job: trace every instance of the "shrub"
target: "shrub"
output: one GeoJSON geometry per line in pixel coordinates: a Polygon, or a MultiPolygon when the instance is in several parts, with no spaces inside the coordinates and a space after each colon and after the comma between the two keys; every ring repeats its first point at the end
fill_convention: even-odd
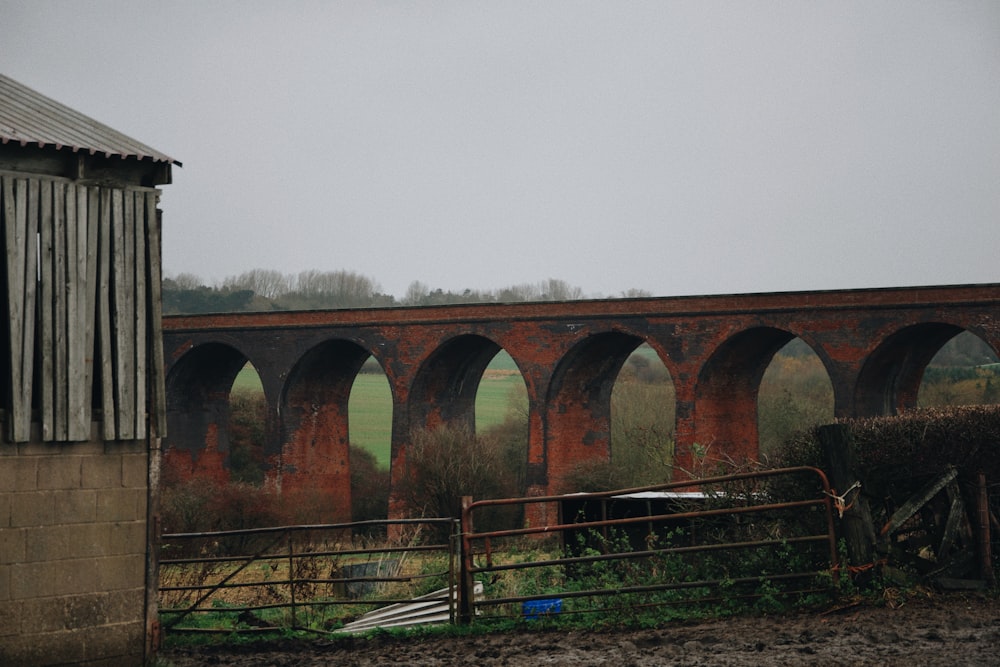
{"type": "Polygon", "coordinates": [[[222,483],[200,477],[194,478],[163,487],[160,497],[162,529],[164,533],[221,531],[279,525],[283,522],[281,503],[274,492],[268,489],[240,482],[222,483]]]}
{"type": "Polygon", "coordinates": [[[264,394],[256,392],[240,391],[231,393],[230,402],[230,451],[228,464],[231,478],[235,481],[248,483],[259,486],[263,483],[265,474],[265,459],[263,451],[267,408],[264,394]]]}
{"type": "Polygon", "coordinates": [[[160,498],[162,533],[203,532],[208,530],[208,509],[216,486],[213,482],[201,479],[192,479],[184,481],[178,481],[162,487],[160,498]]]}
{"type": "MultiPolygon", "coordinates": [[[[471,496],[477,500],[518,496],[516,475],[505,463],[505,454],[495,438],[476,435],[466,428],[445,425],[435,429],[414,431],[406,456],[407,472],[397,491],[399,499],[414,516],[433,517],[460,517],[462,496],[471,496]]],[[[477,513],[477,527],[485,530],[502,525],[509,525],[519,519],[510,511],[498,511],[477,513]]]]}
{"type": "MultiPolygon", "coordinates": [[[[901,486],[919,486],[927,477],[941,474],[948,466],[954,466],[968,479],[982,471],[990,480],[1000,480],[1000,406],[962,406],[949,408],[927,408],[910,411],[898,416],[844,420],[851,430],[860,473],[870,488],[883,490],[901,486]]],[[[775,457],[777,466],[804,465],[826,467],[815,429],[789,439],[775,457]]]]}
{"type": "Polygon", "coordinates": [[[349,451],[350,463],[350,479],[352,504],[351,513],[352,521],[378,520],[387,518],[390,486],[390,478],[389,471],[379,467],[375,455],[362,447],[352,444],[349,451]]]}
{"type": "Polygon", "coordinates": [[[928,476],[936,476],[952,465],[968,479],[983,471],[990,480],[1000,480],[1000,406],[964,406],[944,409],[920,409],[899,416],[854,420],[850,422],[860,466],[873,488],[889,488],[899,480],[924,480],[928,476]]]}
{"type": "Polygon", "coordinates": [[[596,492],[627,488],[637,485],[628,484],[629,471],[613,462],[596,459],[590,459],[577,462],[563,478],[558,493],[596,492]]]}
{"type": "MultiPolygon", "coordinates": [[[[672,474],[675,414],[675,399],[673,385],[667,375],[644,383],[639,378],[623,377],[616,383],[612,397],[611,444],[611,465],[607,473],[611,481],[625,487],[650,485],[669,481],[672,474]]],[[[599,466],[588,464],[583,469],[573,472],[574,476],[603,475],[599,466]]],[[[572,490],[585,490],[581,487],[572,490]]]]}
{"type": "Polygon", "coordinates": [[[231,482],[216,487],[206,508],[210,516],[210,530],[234,530],[274,526],[286,523],[281,500],[275,491],[242,482],[231,482]]]}

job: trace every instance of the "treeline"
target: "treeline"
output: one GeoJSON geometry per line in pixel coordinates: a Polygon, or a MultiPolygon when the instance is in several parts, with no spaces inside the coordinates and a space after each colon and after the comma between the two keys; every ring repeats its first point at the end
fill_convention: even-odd
{"type": "MultiPolygon", "coordinates": [[[[164,314],[184,314],[294,310],[444,305],[467,303],[496,303],[575,300],[587,298],[582,289],[557,279],[515,285],[495,290],[479,290],[467,289],[457,292],[434,289],[419,281],[412,282],[401,299],[384,292],[378,282],[368,277],[349,271],[329,271],[307,270],[293,275],[271,270],[256,269],[225,279],[221,285],[206,285],[201,278],[192,274],[182,274],[162,280],[164,314]]],[[[625,298],[647,297],[652,295],[644,290],[630,290],[619,295],[625,298]]]]}

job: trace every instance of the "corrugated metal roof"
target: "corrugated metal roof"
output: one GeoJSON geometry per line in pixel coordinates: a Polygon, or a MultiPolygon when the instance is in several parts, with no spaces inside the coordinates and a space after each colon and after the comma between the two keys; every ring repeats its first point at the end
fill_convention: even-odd
{"type": "Polygon", "coordinates": [[[130,157],[174,164],[181,166],[180,162],[162,153],[25,86],[0,73],[0,143],[16,142],[21,145],[35,144],[41,147],[52,146],[60,150],[65,149],[109,156],[130,157]]]}

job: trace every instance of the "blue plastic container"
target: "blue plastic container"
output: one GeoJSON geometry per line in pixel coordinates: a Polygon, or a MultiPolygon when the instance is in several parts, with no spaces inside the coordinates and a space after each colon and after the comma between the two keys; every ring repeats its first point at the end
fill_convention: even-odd
{"type": "Polygon", "coordinates": [[[526,601],[522,603],[522,614],[526,620],[536,620],[543,616],[559,614],[562,610],[562,599],[556,598],[545,599],[526,601]]]}

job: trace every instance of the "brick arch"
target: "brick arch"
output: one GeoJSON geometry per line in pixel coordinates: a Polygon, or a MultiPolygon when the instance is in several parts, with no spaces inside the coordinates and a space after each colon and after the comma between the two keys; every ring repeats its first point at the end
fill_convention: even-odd
{"type": "Polygon", "coordinates": [[[501,345],[487,337],[475,334],[462,334],[446,340],[434,349],[420,365],[414,376],[407,403],[408,423],[411,428],[433,428],[443,424],[465,427],[471,431],[475,430],[475,400],[480,381],[486,368],[501,349],[501,345]]]}
{"type": "Polygon", "coordinates": [[[571,347],[556,364],[547,395],[544,429],[546,481],[549,491],[558,491],[562,482],[578,461],[591,459],[610,460],[610,431],[611,395],[617,375],[630,354],[645,341],[642,337],[619,331],[609,331],[586,336],[571,347]]]}
{"type": "Polygon", "coordinates": [[[966,329],[956,324],[941,322],[926,322],[905,327],[887,336],[866,359],[859,374],[854,397],[854,412],[859,416],[894,415],[917,406],[918,393],[925,368],[945,343],[966,329]]]}
{"type": "Polygon", "coordinates": [[[271,479],[285,497],[297,498],[303,504],[322,497],[324,517],[332,521],[350,520],[351,513],[349,450],[349,397],[357,374],[372,353],[355,340],[331,339],[317,344],[299,358],[289,373],[278,402],[279,426],[278,451],[267,452],[271,469],[271,479]]]}
{"type": "Polygon", "coordinates": [[[797,335],[789,331],[769,326],[760,326],[743,330],[729,337],[714,350],[700,370],[695,388],[695,421],[694,440],[690,444],[696,451],[692,454],[696,458],[701,451],[711,460],[725,459],[737,462],[757,459],[759,446],[757,397],[761,378],[776,353],[797,335]]]}
{"type": "MultiPolygon", "coordinates": [[[[818,422],[826,423],[832,421],[836,415],[837,392],[829,358],[825,348],[798,335],[778,351],[775,356],[788,354],[788,347],[799,340],[805,347],[805,352],[788,358],[788,363],[793,365],[792,369],[777,369],[773,357],[767,366],[758,388],[757,402],[758,452],[764,447],[766,438],[770,436],[769,445],[780,448],[783,443],[782,439],[801,429],[811,427],[818,422]],[[818,361],[819,376],[810,376],[810,365],[818,361]],[[763,418],[766,413],[771,420],[769,435],[764,432],[765,423],[763,418]],[[767,398],[778,402],[766,407],[761,400],[767,398]],[[796,377],[793,373],[799,370],[805,371],[805,375],[796,377]],[[761,390],[765,387],[773,393],[762,395],[761,390]],[[769,376],[772,370],[782,370],[780,374],[769,376]],[[770,385],[775,379],[782,381],[770,385]]],[[[760,455],[764,457],[776,451],[772,450],[760,455]]]]}
{"type": "Polygon", "coordinates": [[[245,354],[231,345],[218,342],[209,342],[191,348],[173,363],[165,380],[167,405],[168,434],[163,443],[163,469],[191,476],[207,477],[221,482],[228,481],[230,394],[235,378],[249,360],[245,354]]]}
{"type": "Polygon", "coordinates": [[[481,378],[492,360],[503,348],[499,343],[482,335],[471,333],[462,333],[436,343],[431,351],[416,367],[406,390],[405,405],[399,406],[405,414],[394,415],[393,436],[390,470],[392,490],[390,494],[390,516],[405,516],[405,510],[395,492],[406,474],[406,457],[412,431],[416,429],[432,429],[442,425],[456,426],[475,431],[475,401],[481,378]]]}
{"type": "Polygon", "coordinates": [[[678,364],[676,359],[674,359],[664,347],[659,339],[653,336],[646,337],[637,333],[633,335],[645,338],[642,342],[648,345],[656,354],[658,359],[663,366],[670,378],[672,384],[676,385],[676,379],[683,371],[683,367],[678,364]]]}

